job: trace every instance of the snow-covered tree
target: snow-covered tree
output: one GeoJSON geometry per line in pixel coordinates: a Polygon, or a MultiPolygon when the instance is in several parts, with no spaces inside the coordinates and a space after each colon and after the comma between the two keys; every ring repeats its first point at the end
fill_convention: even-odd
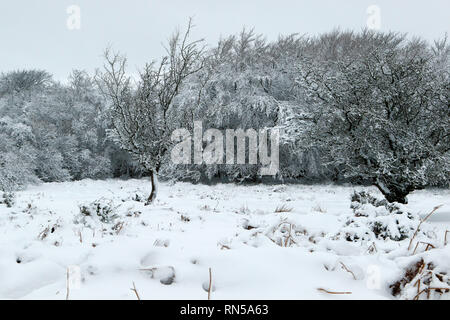
{"type": "Polygon", "coordinates": [[[110,176],[112,172],[108,148],[114,147],[112,143],[105,138],[108,121],[104,100],[97,89],[95,84],[85,72],[74,71],[67,86],[53,81],[47,72],[30,70],[11,72],[0,76],[0,134],[2,138],[0,145],[2,150],[0,170],[1,189],[16,189],[22,187],[28,183],[42,181],[46,182],[88,178],[100,178],[110,176]]]}
{"type": "Polygon", "coordinates": [[[118,54],[113,54],[108,49],[105,53],[106,62],[103,73],[98,75],[99,85],[112,104],[112,118],[113,130],[111,131],[113,139],[125,150],[129,152],[148,172],[151,178],[152,188],[147,203],[151,203],[156,198],[156,179],[164,158],[168,152],[171,141],[170,137],[175,127],[172,121],[172,107],[175,99],[182,89],[187,78],[203,68],[203,48],[200,41],[189,41],[192,25],[191,19],[185,33],[175,32],[170,39],[167,48],[167,55],[158,63],[153,62],[146,65],[140,73],[136,86],[132,85],[130,77],[126,74],[126,58],[118,54]]]}
{"type": "Polygon", "coordinates": [[[324,59],[313,57],[306,58],[300,67],[301,76],[299,82],[307,92],[310,105],[309,111],[313,123],[309,128],[307,136],[311,144],[319,147],[328,164],[338,169],[345,177],[369,181],[378,187],[388,201],[406,203],[408,194],[413,191],[449,179],[449,152],[450,148],[449,127],[449,68],[442,68],[442,59],[448,59],[448,56],[436,55],[425,42],[418,40],[406,40],[404,36],[391,33],[385,34],[366,31],[360,34],[346,34],[346,41],[341,41],[341,46],[333,47],[338,56],[324,59]]]}
{"type": "Polygon", "coordinates": [[[32,144],[34,137],[30,127],[16,122],[12,119],[8,117],[2,117],[0,121],[0,190],[7,191],[13,191],[22,187],[30,183],[36,183],[38,179],[35,173],[35,158],[36,151],[32,144]]]}

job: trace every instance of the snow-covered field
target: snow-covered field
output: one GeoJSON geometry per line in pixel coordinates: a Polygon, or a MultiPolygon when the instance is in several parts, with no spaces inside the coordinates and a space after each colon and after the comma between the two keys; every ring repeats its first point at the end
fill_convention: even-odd
{"type": "MultiPolygon", "coordinates": [[[[161,183],[156,203],[146,207],[141,200],[150,188],[148,180],[85,181],[65,183],[52,183],[34,186],[16,194],[15,204],[10,208],[0,203],[0,299],[67,299],[106,299],[136,299],[133,284],[142,299],[208,299],[209,267],[212,271],[213,289],[211,299],[393,299],[389,285],[403,277],[406,267],[422,258],[437,263],[441,274],[450,273],[450,248],[444,245],[445,230],[450,230],[450,190],[418,191],[409,196],[408,211],[423,217],[437,205],[443,204],[422,227],[414,242],[426,240],[436,248],[425,252],[426,244],[418,244],[415,255],[408,247],[410,239],[399,241],[375,239],[370,234],[358,241],[348,241],[348,234],[365,227],[346,223],[354,215],[350,206],[350,196],[354,190],[367,190],[376,195],[380,194],[373,188],[349,187],[326,185],[307,186],[303,185],[251,186],[222,185],[210,186],[181,183],[161,183]],[[101,208],[112,209],[111,213],[102,216],[88,215],[97,209],[92,203],[98,199],[101,208]],[[346,292],[350,294],[328,294],[319,288],[334,292],[346,292]]],[[[413,228],[420,220],[412,220],[413,228]]],[[[402,298],[411,298],[411,292],[402,298]]]]}

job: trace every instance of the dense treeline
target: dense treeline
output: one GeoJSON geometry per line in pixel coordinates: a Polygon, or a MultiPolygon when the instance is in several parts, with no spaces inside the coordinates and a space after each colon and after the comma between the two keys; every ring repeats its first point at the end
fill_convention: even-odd
{"type": "Polygon", "coordinates": [[[94,76],[75,70],[66,84],[57,83],[44,70],[17,71],[3,74],[0,79],[0,189],[16,189],[28,183],[155,173],[172,178],[196,181],[260,181],[257,165],[173,165],[170,159],[170,134],[176,128],[192,129],[194,121],[203,121],[203,128],[238,129],[279,127],[281,131],[280,150],[280,173],[274,180],[282,181],[303,179],[366,182],[376,184],[389,201],[405,202],[406,195],[413,190],[427,186],[448,185],[449,171],[449,136],[450,48],[445,40],[431,44],[394,33],[379,33],[364,31],[358,33],[336,31],[317,37],[290,35],[271,42],[248,30],[221,40],[213,48],[206,48],[200,41],[190,41],[190,26],[185,34],[175,33],[167,46],[167,57],[143,67],[137,80],[128,78],[125,56],[106,51],[104,67],[94,76]]]}
{"type": "Polygon", "coordinates": [[[103,178],[136,170],[126,153],[120,151],[118,147],[107,138],[107,130],[110,122],[106,102],[99,93],[90,77],[84,72],[74,71],[67,86],[54,81],[46,71],[30,70],[28,71],[16,71],[3,74],[0,79],[0,134],[1,138],[0,149],[0,189],[5,190],[14,190],[27,184],[42,181],[46,182],[74,180],[86,178],[103,178]]]}

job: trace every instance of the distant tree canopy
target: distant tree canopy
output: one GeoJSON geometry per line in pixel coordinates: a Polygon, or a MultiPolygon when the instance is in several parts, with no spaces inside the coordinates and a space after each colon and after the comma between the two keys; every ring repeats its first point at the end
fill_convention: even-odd
{"type": "Polygon", "coordinates": [[[30,70],[11,72],[0,77],[0,151],[0,190],[14,190],[27,184],[42,181],[47,182],[89,178],[102,178],[111,176],[113,155],[112,151],[118,149],[106,137],[106,131],[110,123],[105,101],[86,72],[74,71],[67,86],[54,81],[46,72],[30,70]]]}
{"type": "Polygon", "coordinates": [[[377,186],[389,201],[406,202],[407,193],[428,186],[449,186],[449,98],[450,48],[446,39],[430,44],[420,39],[411,39],[401,34],[364,31],[358,33],[335,31],[316,37],[289,35],[270,42],[251,30],[244,30],[239,34],[221,39],[216,46],[205,48],[201,42],[189,40],[191,24],[185,34],[175,33],[168,44],[166,56],[143,67],[136,82],[127,74],[125,56],[108,51],[105,57],[105,68],[97,73],[95,79],[84,72],[74,71],[67,84],[56,83],[46,71],[32,70],[11,72],[0,76],[0,189],[15,188],[37,181],[57,181],[125,175],[158,173],[169,178],[195,181],[221,180],[234,182],[261,181],[256,165],[175,165],[169,160],[170,134],[177,127],[192,130],[194,121],[203,121],[203,128],[238,129],[276,127],[280,129],[280,172],[276,181],[308,180],[371,183],[377,186]]]}

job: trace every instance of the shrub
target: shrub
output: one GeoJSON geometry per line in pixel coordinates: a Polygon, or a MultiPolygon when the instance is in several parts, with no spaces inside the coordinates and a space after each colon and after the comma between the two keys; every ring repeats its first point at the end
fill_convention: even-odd
{"type": "Polygon", "coordinates": [[[15,203],[15,194],[12,192],[4,192],[2,196],[2,200],[0,200],[0,203],[3,204],[4,204],[9,208],[13,207],[15,203]]]}
{"type": "Polygon", "coordinates": [[[98,217],[99,221],[103,223],[112,223],[119,216],[115,212],[118,207],[114,207],[112,201],[107,201],[103,199],[99,199],[89,204],[80,206],[80,212],[82,216],[87,217],[98,217]]]}
{"type": "Polygon", "coordinates": [[[346,241],[371,240],[380,239],[384,240],[389,239],[395,241],[401,241],[411,237],[420,220],[418,215],[414,215],[410,213],[401,205],[396,203],[392,204],[384,199],[379,199],[364,191],[360,192],[355,192],[351,197],[352,202],[351,207],[353,213],[345,218],[345,223],[340,235],[345,237],[346,241]]]}

